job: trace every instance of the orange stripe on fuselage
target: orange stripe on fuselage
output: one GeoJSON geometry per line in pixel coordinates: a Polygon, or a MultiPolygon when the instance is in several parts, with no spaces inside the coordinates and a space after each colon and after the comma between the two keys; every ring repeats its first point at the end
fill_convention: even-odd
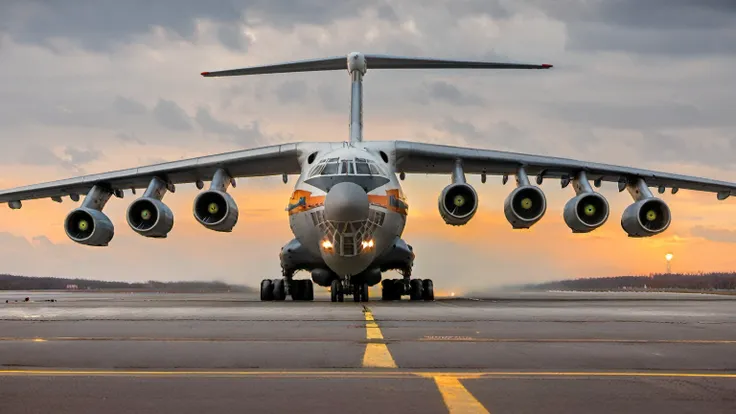
{"type": "MultiPolygon", "coordinates": [[[[297,214],[302,212],[306,212],[318,207],[324,206],[325,195],[316,196],[312,196],[311,192],[302,190],[295,190],[292,195],[289,201],[289,206],[295,206],[288,211],[289,215],[297,214]],[[303,197],[304,201],[298,205],[303,197]]],[[[387,190],[385,195],[368,195],[369,203],[375,205],[383,207],[390,211],[405,215],[407,214],[408,205],[399,190],[387,190]],[[396,200],[400,201],[403,205],[392,205],[390,201],[392,197],[396,200]]]]}

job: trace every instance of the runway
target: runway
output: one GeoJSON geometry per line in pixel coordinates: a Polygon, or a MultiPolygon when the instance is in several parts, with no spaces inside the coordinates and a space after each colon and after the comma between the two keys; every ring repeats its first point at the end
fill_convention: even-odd
{"type": "Polygon", "coordinates": [[[650,293],[506,293],[471,298],[416,302],[331,303],[326,301],[263,303],[253,296],[238,294],[123,294],[79,292],[0,292],[0,413],[81,412],[196,413],[214,409],[265,412],[349,410],[356,413],[449,412],[529,413],[533,412],[596,413],[644,412],[651,413],[731,413],[736,411],[736,296],[650,293]]]}

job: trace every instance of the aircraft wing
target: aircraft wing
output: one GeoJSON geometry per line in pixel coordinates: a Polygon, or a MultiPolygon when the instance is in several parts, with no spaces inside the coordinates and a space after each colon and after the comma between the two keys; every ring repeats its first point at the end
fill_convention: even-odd
{"type": "Polygon", "coordinates": [[[211,180],[217,168],[224,168],[231,177],[245,177],[290,174],[297,174],[301,172],[299,162],[299,144],[288,144],[269,146],[218,154],[141,167],[89,175],[21,187],[0,191],[0,202],[14,202],[24,200],[44,198],[53,198],[59,201],[62,196],[85,195],[94,185],[101,184],[114,191],[147,188],[152,178],[157,177],[170,184],[191,183],[201,180],[206,181],[211,180]]]}
{"type": "Polygon", "coordinates": [[[588,179],[615,182],[622,184],[641,177],[649,187],[665,187],[718,193],[718,199],[724,199],[731,195],[736,195],[736,183],[643,169],[546,156],[481,149],[468,148],[402,141],[395,142],[397,172],[412,173],[451,173],[457,159],[462,161],[463,169],[466,173],[484,173],[494,175],[515,174],[518,168],[523,166],[530,178],[534,175],[543,178],[573,178],[578,171],[585,171],[588,179]]]}

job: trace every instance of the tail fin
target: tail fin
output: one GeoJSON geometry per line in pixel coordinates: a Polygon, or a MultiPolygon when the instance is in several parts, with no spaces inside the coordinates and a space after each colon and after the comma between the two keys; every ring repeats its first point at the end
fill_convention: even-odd
{"type": "Polygon", "coordinates": [[[350,142],[362,142],[362,78],[368,68],[375,69],[548,69],[554,67],[549,64],[530,64],[475,61],[417,58],[384,55],[364,54],[354,52],[344,57],[334,57],[249,67],[237,69],[206,72],[200,74],[205,77],[217,77],[285,73],[321,71],[347,70],[350,74],[352,79],[350,131],[350,142]]]}

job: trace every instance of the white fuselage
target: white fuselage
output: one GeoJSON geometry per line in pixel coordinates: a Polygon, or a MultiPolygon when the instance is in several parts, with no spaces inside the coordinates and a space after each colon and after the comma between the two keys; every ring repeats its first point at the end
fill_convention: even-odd
{"type": "Polygon", "coordinates": [[[287,208],[291,229],[296,239],[315,257],[321,257],[327,267],[341,277],[357,275],[369,268],[401,235],[405,226],[408,208],[388,152],[368,143],[354,143],[314,144],[314,150],[307,144],[300,160],[302,170],[287,208]]]}

